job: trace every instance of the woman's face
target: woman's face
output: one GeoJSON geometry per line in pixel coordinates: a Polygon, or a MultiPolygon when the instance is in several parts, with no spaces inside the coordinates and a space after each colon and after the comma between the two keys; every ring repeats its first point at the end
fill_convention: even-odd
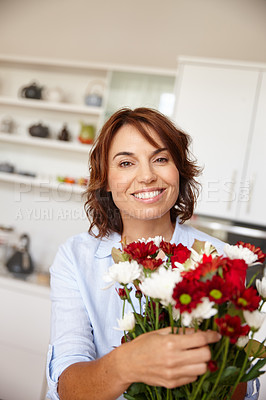
{"type": "Polygon", "coordinates": [[[178,197],[179,191],[179,173],[169,152],[165,147],[157,133],[151,130],[150,135],[158,145],[158,147],[154,147],[141,135],[137,129],[130,125],[125,125],[118,130],[111,143],[108,158],[108,186],[107,190],[112,193],[113,200],[120,211],[123,222],[127,219],[132,219],[147,220],[159,218],[170,212],[178,197]]]}

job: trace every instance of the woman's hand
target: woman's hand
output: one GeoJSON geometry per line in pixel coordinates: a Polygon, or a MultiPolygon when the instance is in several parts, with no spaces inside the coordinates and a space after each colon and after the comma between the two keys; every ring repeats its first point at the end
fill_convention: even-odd
{"type": "Polygon", "coordinates": [[[212,331],[201,332],[201,331],[196,332],[192,329],[187,329],[185,335],[181,334],[171,334],[171,328],[165,328],[160,330],[147,333],[139,336],[132,341],[121,346],[120,348],[124,366],[122,373],[123,379],[128,378],[128,385],[134,382],[143,382],[149,385],[156,386],[163,386],[167,388],[173,388],[195,381],[199,375],[204,374],[207,370],[207,364],[211,357],[211,353],[208,344],[216,342],[222,337],[216,332],[212,331]]]}
{"type": "Polygon", "coordinates": [[[157,331],[153,331],[139,336],[131,342],[125,343],[99,359],[92,361],[73,364],[64,370],[59,379],[58,392],[61,400],[83,400],[87,399],[108,400],[116,400],[133,382],[143,382],[150,385],[171,388],[177,387],[194,381],[207,370],[207,363],[210,359],[211,355],[208,344],[219,341],[220,337],[218,333],[211,331],[194,333],[194,330],[186,330],[186,334],[171,334],[171,328],[166,328],[157,331]]]}

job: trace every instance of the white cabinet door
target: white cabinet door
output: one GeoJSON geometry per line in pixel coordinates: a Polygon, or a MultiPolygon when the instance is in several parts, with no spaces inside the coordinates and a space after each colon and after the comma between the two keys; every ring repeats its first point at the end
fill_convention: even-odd
{"type": "Polygon", "coordinates": [[[255,224],[266,226],[266,209],[265,205],[266,191],[266,180],[265,176],[266,166],[266,72],[261,73],[261,85],[255,122],[254,131],[252,138],[252,144],[251,142],[249,157],[246,170],[245,179],[249,189],[247,193],[248,195],[245,202],[242,202],[237,217],[240,220],[255,224]]]}
{"type": "Polygon", "coordinates": [[[32,284],[13,280],[14,279],[0,278],[0,319],[1,323],[0,336],[0,398],[4,400],[44,400],[46,387],[45,378],[45,366],[46,356],[49,340],[50,322],[50,310],[49,289],[32,284]]]}
{"type": "Polygon", "coordinates": [[[241,177],[243,166],[245,162],[245,154],[251,127],[253,108],[259,73],[254,69],[236,65],[232,66],[208,62],[195,62],[181,61],[179,71],[177,85],[177,97],[175,113],[175,120],[178,126],[191,135],[193,140],[192,151],[201,167],[204,167],[203,174],[200,180],[202,184],[202,191],[196,211],[201,214],[225,218],[235,218],[237,208],[240,200],[239,195],[243,191],[241,187],[241,177]]]}

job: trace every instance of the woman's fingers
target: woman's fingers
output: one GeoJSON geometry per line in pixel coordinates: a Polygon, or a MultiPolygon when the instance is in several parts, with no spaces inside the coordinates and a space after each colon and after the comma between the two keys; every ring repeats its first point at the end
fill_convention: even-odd
{"type": "Polygon", "coordinates": [[[170,388],[179,386],[186,383],[192,382],[200,375],[204,374],[207,370],[207,363],[211,358],[211,353],[208,344],[218,341],[221,337],[217,332],[211,331],[202,332],[202,331],[195,332],[193,329],[186,331],[186,334],[171,334],[171,328],[166,328],[157,331],[153,331],[139,336],[128,344],[127,350],[130,352],[129,358],[131,359],[131,371],[134,375],[133,381],[143,381],[149,385],[162,386],[170,388]]]}
{"type": "Polygon", "coordinates": [[[217,342],[221,339],[221,335],[217,332],[213,331],[209,330],[211,331],[200,331],[193,333],[188,334],[190,335],[179,335],[178,334],[180,347],[184,349],[195,348],[205,346],[208,344],[217,342]]]}

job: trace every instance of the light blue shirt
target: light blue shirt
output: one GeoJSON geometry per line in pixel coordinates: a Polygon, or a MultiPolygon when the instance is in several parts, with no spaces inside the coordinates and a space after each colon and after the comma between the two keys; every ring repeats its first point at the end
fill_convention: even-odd
{"type": "MultiPolygon", "coordinates": [[[[113,263],[111,253],[112,247],[120,248],[121,235],[115,233],[111,234],[109,238],[97,239],[87,233],[83,233],[70,238],[65,244],[60,247],[50,270],[51,276],[51,298],[52,302],[51,319],[51,336],[47,360],[47,378],[49,390],[47,397],[53,400],[59,399],[57,392],[57,385],[59,376],[67,367],[76,362],[89,361],[99,358],[113,350],[116,346],[120,345],[123,332],[113,329],[117,324],[117,320],[122,314],[122,303],[114,287],[103,290],[106,285],[103,279],[103,275],[113,263]]],[[[223,253],[224,243],[189,226],[176,223],[176,227],[171,242],[180,243],[190,248],[195,238],[204,241],[210,241],[216,248],[219,253],[223,253]]],[[[246,399],[258,400],[253,394],[252,381],[249,386],[246,399]]],[[[132,296],[135,306],[138,307],[138,301],[132,296]]],[[[131,311],[130,305],[126,304],[126,311],[131,311]]],[[[119,400],[124,398],[120,395],[119,400]]]]}

